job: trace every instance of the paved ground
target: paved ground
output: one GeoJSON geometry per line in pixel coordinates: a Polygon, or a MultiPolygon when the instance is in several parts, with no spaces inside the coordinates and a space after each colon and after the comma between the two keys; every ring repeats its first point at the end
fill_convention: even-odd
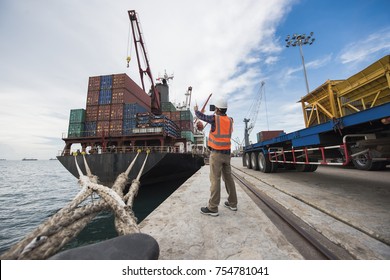
{"type": "Polygon", "coordinates": [[[336,244],[340,244],[357,259],[390,259],[390,246],[383,243],[390,244],[390,170],[380,171],[361,171],[354,169],[347,169],[339,167],[320,167],[313,173],[286,171],[281,170],[276,173],[266,174],[243,167],[240,158],[232,158],[232,165],[245,172],[245,179],[255,184],[264,192],[282,205],[330,240],[336,244]],[[382,243],[372,237],[382,240],[382,243]]]}
{"type": "MultiPolygon", "coordinates": [[[[300,253],[294,248],[241,188],[236,184],[239,203],[237,212],[232,211],[220,205],[218,217],[207,216],[200,213],[200,207],[206,206],[209,196],[209,168],[207,164],[189,179],[140,224],[141,231],[154,237],[160,245],[160,259],[196,260],[209,259],[221,260],[230,259],[257,259],[274,260],[303,259],[300,253]]],[[[221,204],[225,201],[227,196],[223,189],[221,204]]]]}
{"type": "MultiPolygon", "coordinates": [[[[232,165],[247,173],[246,178],[270,196],[336,244],[341,244],[358,259],[390,259],[390,247],[368,236],[364,231],[387,240],[389,236],[389,197],[388,172],[383,173],[373,172],[355,174],[356,170],[344,170],[320,169],[313,173],[287,172],[282,171],[277,174],[266,174],[242,167],[241,158],[232,158],[232,165]],[[347,226],[341,221],[349,223],[354,227],[347,226]],[[356,178],[355,182],[349,182],[350,178],[356,178]],[[346,172],[345,178],[341,173],[346,172]],[[254,178],[259,178],[261,182],[254,178]]],[[[141,232],[151,234],[160,244],[160,259],[177,259],[181,260],[198,259],[272,259],[303,259],[300,253],[293,247],[240,187],[236,184],[239,203],[237,212],[233,212],[222,206],[219,210],[220,216],[216,217],[205,216],[200,213],[200,207],[205,206],[209,196],[209,166],[205,165],[141,223],[141,232]]],[[[227,196],[223,188],[221,204],[225,201],[227,196]]]]}

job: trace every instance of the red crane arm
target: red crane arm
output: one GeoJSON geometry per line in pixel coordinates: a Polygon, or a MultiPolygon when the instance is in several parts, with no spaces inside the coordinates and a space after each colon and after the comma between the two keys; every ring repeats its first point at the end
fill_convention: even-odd
{"type": "Polygon", "coordinates": [[[157,115],[161,114],[161,101],[160,94],[155,86],[153,77],[151,71],[143,37],[142,34],[139,21],[135,10],[128,11],[131,24],[133,37],[136,53],[140,76],[143,90],[147,92],[145,89],[144,78],[145,73],[149,78],[151,84],[151,88],[150,92],[151,96],[151,108],[153,113],[157,115]],[[142,52],[143,57],[145,65],[143,67],[140,58],[140,52],[142,52]]]}

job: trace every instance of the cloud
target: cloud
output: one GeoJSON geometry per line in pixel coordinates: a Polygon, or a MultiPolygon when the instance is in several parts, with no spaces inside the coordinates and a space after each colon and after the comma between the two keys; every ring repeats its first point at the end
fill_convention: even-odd
{"type": "MultiPolygon", "coordinates": [[[[75,0],[60,0],[56,1],[39,0],[32,2],[6,1],[1,12],[1,37],[0,94],[2,98],[0,105],[0,115],[2,122],[0,138],[21,153],[40,150],[42,155],[46,148],[53,151],[43,157],[51,157],[63,145],[48,141],[46,137],[61,139],[62,132],[67,132],[69,109],[85,108],[88,76],[126,73],[140,85],[137,61],[132,40],[128,43],[129,21],[127,10],[135,9],[138,13],[154,79],[165,70],[169,73],[175,72],[175,76],[170,85],[172,100],[183,101],[187,86],[193,86],[192,100],[202,104],[212,91],[214,98],[221,94],[233,102],[230,112],[241,120],[242,109],[249,105],[255,88],[264,77],[264,71],[259,64],[272,65],[277,61],[281,48],[275,38],[275,30],[282,19],[291,9],[292,3],[286,0],[266,1],[247,0],[238,2],[233,0],[213,1],[200,0],[190,4],[186,1],[137,1],[131,4],[124,0],[117,1],[97,0],[93,5],[75,0]],[[132,49],[130,67],[126,68],[127,49],[132,49]]],[[[235,133],[243,135],[239,125],[235,133]]]]}
{"type": "Polygon", "coordinates": [[[386,28],[372,34],[358,42],[353,42],[349,44],[344,48],[342,50],[339,55],[342,64],[365,62],[366,61],[372,61],[373,54],[382,53],[384,56],[390,52],[390,28],[386,28]]]}
{"type": "MultiPolygon", "coordinates": [[[[299,79],[302,79],[303,71],[302,64],[296,67],[288,67],[282,68],[280,72],[274,75],[278,76],[277,80],[279,81],[279,86],[283,88],[284,87],[292,81],[299,79]]],[[[328,54],[317,59],[305,62],[305,66],[307,71],[318,69],[322,68],[328,65],[332,62],[332,54],[328,54]]]]}

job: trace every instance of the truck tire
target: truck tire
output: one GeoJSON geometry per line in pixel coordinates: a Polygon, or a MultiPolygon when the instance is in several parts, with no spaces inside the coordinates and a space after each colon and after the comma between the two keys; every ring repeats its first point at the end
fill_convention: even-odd
{"type": "Polygon", "coordinates": [[[378,161],[374,162],[371,157],[370,152],[366,152],[368,153],[362,154],[352,159],[352,162],[355,167],[359,170],[373,171],[377,170],[381,170],[385,168],[386,164],[385,162],[380,162],[378,161]]]}
{"type": "Polygon", "coordinates": [[[254,151],[251,155],[251,166],[253,170],[259,170],[259,164],[257,155],[254,151]]]}
{"type": "Polygon", "coordinates": [[[251,163],[251,153],[246,153],[245,156],[245,160],[246,166],[249,170],[250,169],[252,168],[251,163]]]}
{"type": "Polygon", "coordinates": [[[258,160],[259,170],[264,173],[270,173],[276,170],[275,169],[273,162],[272,164],[267,156],[265,156],[263,152],[260,152],[258,155],[258,160]]]}
{"type": "Polygon", "coordinates": [[[319,165],[311,164],[295,164],[295,169],[299,172],[313,172],[317,170],[318,166],[319,165]]]}
{"type": "Polygon", "coordinates": [[[317,170],[318,166],[319,165],[313,164],[312,165],[311,163],[309,172],[315,172],[317,170]]]}

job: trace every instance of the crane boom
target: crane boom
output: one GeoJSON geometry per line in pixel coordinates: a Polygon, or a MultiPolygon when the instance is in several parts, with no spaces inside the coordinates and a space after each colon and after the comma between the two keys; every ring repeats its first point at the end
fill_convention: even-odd
{"type": "Polygon", "coordinates": [[[144,80],[144,75],[148,75],[151,85],[150,93],[151,99],[151,109],[154,114],[159,115],[161,114],[161,98],[159,93],[155,86],[154,81],[150,67],[147,53],[138,18],[137,13],[133,10],[128,11],[130,20],[135,47],[140,76],[143,90],[146,92],[144,80]],[[143,67],[140,58],[140,53],[141,51],[144,61],[145,65],[143,67]]]}
{"type": "Polygon", "coordinates": [[[265,95],[264,90],[265,81],[262,81],[260,87],[258,95],[251,106],[249,110],[249,117],[244,119],[245,126],[244,135],[245,146],[249,146],[249,135],[253,129],[255,125],[259,111],[262,98],[263,94],[265,95]],[[251,121],[249,125],[247,124],[251,121]]]}

